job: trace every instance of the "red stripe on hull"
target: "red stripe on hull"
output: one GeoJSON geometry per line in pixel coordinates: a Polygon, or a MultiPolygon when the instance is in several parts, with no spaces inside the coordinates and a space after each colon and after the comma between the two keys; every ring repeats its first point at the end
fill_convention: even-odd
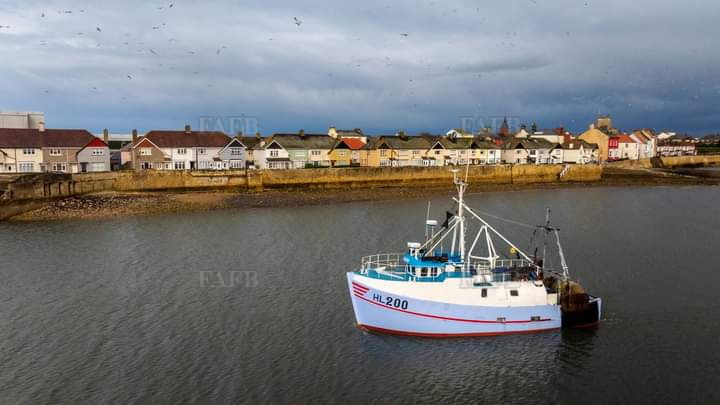
{"type": "Polygon", "coordinates": [[[446,317],[415,312],[392,307],[370,300],[362,296],[355,295],[359,298],[367,302],[381,307],[387,309],[424,317],[462,322],[491,324],[519,324],[541,322],[551,321],[552,319],[549,318],[537,320],[518,320],[500,321],[478,320],[458,318],[446,317]]]}
{"type": "Polygon", "coordinates": [[[393,330],[368,325],[358,324],[358,328],[370,332],[374,332],[397,335],[404,336],[422,337],[429,338],[448,338],[471,337],[484,337],[517,334],[529,334],[547,332],[560,330],[560,328],[552,328],[505,332],[490,332],[468,333],[449,334],[441,333],[430,333],[412,332],[393,330]]]}
{"type": "Polygon", "coordinates": [[[353,281],[352,284],[355,287],[365,291],[366,292],[370,289],[357,283],[353,281]]]}
{"type": "Polygon", "coordinates": [[[355,288],[353,288],[353,292],[358,293],[362,295],[363,295],[368,292],[366,291],[365,291],[355,288]]]}

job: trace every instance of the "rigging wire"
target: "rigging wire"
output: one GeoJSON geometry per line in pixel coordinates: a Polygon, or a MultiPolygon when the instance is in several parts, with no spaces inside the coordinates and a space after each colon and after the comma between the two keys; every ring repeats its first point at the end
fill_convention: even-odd
{"type": "Polygon", "coordinates": [[[537,225],[533,225],[520,222],[501,217],[492,214],[478,209],[477,208],[473,208],[473,210],[482,214],[489,217],[502,221],[513,224],[531,229],[537,229],[538,227],[537,225]]]}

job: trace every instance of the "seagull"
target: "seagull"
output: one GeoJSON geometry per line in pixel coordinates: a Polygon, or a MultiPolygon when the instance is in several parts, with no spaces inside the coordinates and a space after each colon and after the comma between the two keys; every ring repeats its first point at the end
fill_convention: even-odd
{"type": "Polygon", "coordinates": [[[0,29],[6,28],[7,29],[12,28],[8,25],[6,26],[0,25],[0,29]]]}
{"type": "Polygon", "coordinates": [[[187,53],[191,55],[194,55],[196,53],[193,51],[188,51],[187,53]]]}
{"type": "Polygon", "coordinates": [[[299,27],[302,23],[303,22],[296,17],[293,17],[294,20],[296,25],[299,27]]]}
{"type": "Polygon", "coordinates": [[[45,18],[45,14],[43,11],[41,14],[41,18],[45,18]]]}
{"type": "Polygon", "coordinates": [[[149,50],[152,54],[157,55],[156,51],[155,51],[152,49],[149,50]]]}
{"type": "Polygon", "coordinates": [[[170,3],[168,7],[169,8],[173,8],[174,4],[175,3],[170,3]]]}
{"type": "Polygon", "coordinates": [[[157,30],[161,28],[158,26],[153,26],[152,28],[153,30],[157,30]]]}
{"type": "Polygon", "coordinates": [[[128,74],[127,77],[128,79],[132,80],[132,76],[128,74]]]}
{"type": "Polygon", "coordinates": [[[228,47],[224,46],[221,46],[221,47],[217,49],[216,54],[219,55],[221,53],[222,49],[226,49],[228,47]]]}
{"type": "Polygon", "coordinates": [[[401,33],[400,35],[404,37],[408,37],[410,35],[406,33],[401,33]]]}
{"type": "Polygon", "coordinates": [[[96,31],[101,32],[102,32],[102,29],[100,27],[96,27],[96,31]]]}

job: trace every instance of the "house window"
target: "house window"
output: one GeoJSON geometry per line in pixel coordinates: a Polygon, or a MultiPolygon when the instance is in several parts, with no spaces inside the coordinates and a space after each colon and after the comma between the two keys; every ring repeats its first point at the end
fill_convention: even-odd
{"type": "Polygon", "coordinates": [[[510,295],[515,297],[519,296],[519,294],[518,290],[510,290],[510,295]]]}
{"type": "Polygon", "coordinates": [[[51,170],[54,172],[63,172],[67,171],[67,168],[66,163],[53,163],[51,167],[51,170]]]}
{"type": "Polygon", "coordinates": [[[311,153],[312,156],[320,156],[321,152],[320,150],[312,150],[311,153]]]}
{"type": "Polygon", "coordinates": [[[33,172],[34,168],[34,163],[22,162],[18,164],[19,172],[33,172]]]}
{"type": "Polygon", "coordinates": [[[232,156],[238,156],[242,155],[243,151],[242,148],[238,147],[231,147],[230,150],[232,156]]]}
{"type": "Polygon", "coordinates": [[[26,149],[23,149],[23,154],[26,155],[34,155],[35,153],[35,149],[28,148],[24,148],[26,149]]]}
{"type": "Polygon", "coordinates": [[[516,150],[516,154],[518,154],[518,156],[521,152],[521,150],[516,150]]]}
{"type": "Polygon", "coordinates": [[[199,148],[198,150],[198,154],[201,155],[205,155],[206,153],[206,149],[204,148],[199,148]]]}
{"type": "Polygon", "coordinates": [[[61,156],[62,152],[60,149],[50,149],[49,151],[49,155],[52,156],[61,156]]]}
{"type": "Polygon", "coordinates": [[[99,148],[93,148],[92,151],[92,156],[103,156],[104,154],[104,153],[103,149],[99,148]]]}
{"type": "Polygon", "coordinates": [[[413,155],[419,155],[420,153],[421,152],[417,150],[413,150],[413,155]]]}
{"type": "Polygon", "coordinates": [[[145,156],[150,156],[151,154],[151,148],[140,148],[140,155],[145,156]]]}
{"type": "Polygon", "coordinates": [[[174,169],[177,170],[184,170],[185,168],[185,161],[175,161],[174,164],[174,169]]]}
{"type": "Polygon", "coordinates": [[[436,150],[435,153],[436,155],[440,155],[441,151],[440,150],[436,150]]]}
{"type": "Polygon", "coordinates": [[[380,152],[380,156],[385,157],[387,154],[387,150],[385,149],[381,149],[380,152]]]}
{"type": "Polygon", "coordinates": [[[270,157],[278,157],[279,155],[279,151],[277,150],[270,150],[270,157]]]}
{"type": "Polygon", "coordinates": [[[486,298],[488,294],[487,293],[487,289],[485,288],[484,287],[481,291],[481,297],[486,298]]]}
{"type": "Polygon", "coordinates": [[[151,167],[151,163],[149,162],[142,162],[141,167],[143,169],[150,169],[151,167]]]}
{"type": "Polygon", "coordinates": [[[180,155],[186,155],[187,151],[186,148],[178,148],[177,150],[177,154],[180,155]]]}
{"type": "Polygon", "coordinates": [[[531,150],[530,149],[529,154],[532,156],[536,155],[537,150],[536,152],[536,150],[531,150]]]}

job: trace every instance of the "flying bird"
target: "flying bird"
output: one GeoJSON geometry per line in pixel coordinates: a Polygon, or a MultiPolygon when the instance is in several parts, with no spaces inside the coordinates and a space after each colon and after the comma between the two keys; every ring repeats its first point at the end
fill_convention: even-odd
{"type": "Polygon", "coordinates": [[[410,35],[406,33],[401,33],[400,35],[404,37],[408,37],[410,35]]]}
{"type": "Polygon", "coordinates": [[[5,29],[3,28],[7,29],[11,28],[9,25],[5,26],[4,25],[0,25],[0,29],[5,29]]]}
{"type": "Polygon", "coordinates": [[[168,7],[169,8],[173,8],[174,7],[174,3],[170,3],[168,7]]]}
{"type": "Polygon", "coordinates": [[[293,17],[293,18],[295,22],[295,23],[298,27],[301,26],[302,23],[303,22],[296,17],[293,17]]]}
{"type": "Polygon", "coordinates": [[[155,51],[152,49],[149,50],[152,54],[157,55],[156,51],[155,51]]]}
{"type": "Polygon", "coordinates": [[[132,76],[128,74],[127,77],[128,79],[132,80],[132,76]]]}
{"type": "Polygon", "coordinates": [[[100,27],[96,27],[96,31],[101,32],[102,32],[102,29],[100,27]]]}
{"type": "Polygon", "coordinates": [[[153,30],[157,30],[161,28],[158,26],[153,26],[152,28],[153,30]]]}
{"type": "Polygon", "coordinates": [[[221,47],[217,49],[216,54],[219,55],[221,53],[222,49],[226,49],[228,47],[224,46],[221,46],[221,47]]]}
{"type": "Polygon", "coordinates": [[[45,14],[43,11],[41,14],[41,18],[45,18],[45,14]]]}

